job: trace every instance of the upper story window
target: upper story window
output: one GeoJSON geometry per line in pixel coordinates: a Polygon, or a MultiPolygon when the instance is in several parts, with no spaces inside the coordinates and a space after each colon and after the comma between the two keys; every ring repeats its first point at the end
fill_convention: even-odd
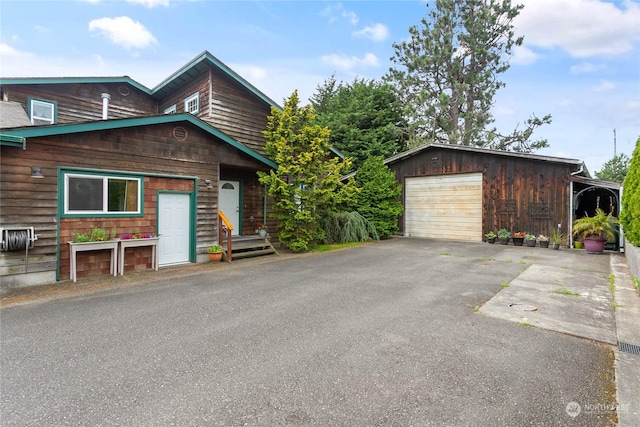
{"type": "Polygon", "coordinates": [[[164,114],[175,114],[177,111],[177,107],[175,103],[174,105],[173,105],[169,107],[164,110],[164,114]]]}
{"type": "Polygon", "coordinates": [[[107,214],[127,214],[132,215],[141,214],[142,186],[141,178],[73,173],[64,173],[64,214],[90,215],[103,216],[107,214]]]}
{"type": "Polygon", "coordinates": [[[46,125],[55,124],[56,120],[56,103],[54,102],[30,98],[28,103],[29,109],[29,116],[32,124],[37,125],[46,125]]]}
{"type": "Polygon", "coordinates": [[[184,111],[196,115],[199,111],[199,92],[196,92],[196,93],[186,98],[184,102],[184,111]]]}

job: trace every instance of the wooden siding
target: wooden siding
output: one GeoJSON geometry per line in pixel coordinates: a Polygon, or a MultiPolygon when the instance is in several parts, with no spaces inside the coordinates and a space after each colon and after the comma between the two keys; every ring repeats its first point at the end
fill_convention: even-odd
{"type": "MultiPolygon", "coordinates": [[[[435,147],[388,165],[390,169],[396,173],[396,179],[403,184],[406,177],[427,176],[461,173],[481,172],[483,176],[483,193],[482,197],[483,213],[482,223],[483,234],[490,230],[496,231],[501,228],[505,228],[513,232],[522,231],[533,234],[550,234],[551,230],[561,224],[561,230],[566,236],[568,231],[569,203],[569,183],[572,165],[541,160],[504,156],[488,153],[479,153],[435,147]]],[[[404,216],[400,216],[399,221],[400,232],[404,232],[404,216]]],[[[405,196],[403,187],[403,201],[405,196]]]]}
{"type": "Polygon", "coordinates": [[[209,77],[207,73],[202,73],[195,78],[190,80],[188,84],[183,85],[176,90],[168,97],[159,100],[159,106],[158,110],[160,114],[167,108],[175,104],[176,106],[176,113],[185,113],[184,104],[185,99],[197,92],[199,93],[199,112],[196,116],[201,119],[205,119],[210,115],[209,104],[210,90],[209,77]]]}
{"type": "Polygon", "coordinates": [[[9,101],[19,102],[28,113],[28,98],[34,98],[57,102],[56,124],[65,124],[98,120],[102,120],[102,93],[109,93],[111,97],[109,104],[109,119],[117,119],[143,116],[156,115],[158,111],[157,103],[152,97],[129,85],[110,83],[99,83],[65,84],[60,83],[56,84],[14,85],[3,86],[2,91],[7,97],[9,101]],[[125,97],[120,92],[127,88],[128,93],[125,97]]]}
{"type": "MultiPolygon", "coordinates": [[[[141,174],[197,177],[196,222],[196,251],[201,252],[217,239],[217,186],[220,164],[233,165],[255,173],[256,169],[267,170],[265,166],[196,127],[186,124],[187,136],[185,141],[177,140],[173,135],[174,125],[160,125],[28,139],[26,151],[16,147],[0,146],[2,165],[0,176],[0,226],[34,226],[39,238],[29,255],[50,263],[56,259],[58,219],[58,167],[130,172],[141,174]],[[45,179],[30,178],[31,166],[38,166],[42,168],[45,179]],[[206,189],[205,179],[211,180],[214,188],[206,189]]],[[[144,221],[151,221],[145,206],[145,214],[142,218],[131,218],[115,223],[118,233],[134,231],[138,227],[142,231],[152,226],[144,221]]],[[[0,257],[0,266],[22,262],[25,253],[1,252],[0,257]]],[[[82,220],[89,226],[104,222],[104,226],[110,228],[113,220],[109,218],[87,218],[82,220]]],[[[145,179],[145,205],[148,197],[155,197],[154,180],[145,179]]],[[[61,251],[69,249],[64,247],[69,235],[61,236],[61,251]]]]}

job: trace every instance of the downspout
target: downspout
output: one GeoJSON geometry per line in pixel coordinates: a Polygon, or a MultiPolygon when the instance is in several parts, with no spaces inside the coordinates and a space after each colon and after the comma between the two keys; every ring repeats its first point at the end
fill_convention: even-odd
{"type": "Polygon", "coordinates": [[[263,224],[267,224],[267,202],[266,185],[264,185],[263,188],[263,224]]]}
{"type": "MultiPolygon", "coordinates": [[[[572,228],[573,222],[573,210],[574,212],[573,204],[574,200],[573,181],[570,181],[570,199],[569,222],[569,230],[568,228],[570,248],[571,246],[572,248],[574,243],[573,240],[572,228]]],[[[569,174],[572,176],[576,176],[584,171],[584,162],[582,162],[578,170],[569,174]]]]}

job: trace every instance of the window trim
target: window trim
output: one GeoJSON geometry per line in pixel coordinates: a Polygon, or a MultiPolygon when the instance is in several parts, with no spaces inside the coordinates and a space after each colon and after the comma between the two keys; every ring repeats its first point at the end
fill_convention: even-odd
{"type": "Polygon", "coordinates": [[[173,114],[177,113],[177,106],[178,105],[174,104],[173,105],[164,109],[163,113],[166,114],[173,114]]]}
{"type": "Polygon", "coordinates": [[[60,177],[61,183],[61,201],[60,208],[61,217],[140,217],[144,215],[144,176],[122,173],[110,173],[81,171],[67,170],[62,172],[60,177]],[[95,179],[101,178],[103,181],[103,210],[99,211],[69,211],[69,192],[68,190],[70,177],[90,178],[95,179]],[[109,179],[116,179],[132,181],[137,181],[138,185],[137,211],[115,212],[108,212],[108,185],[109,179]]]}
{"type": "Polygon", "coordinates": [[[195,115],[199,113],[200,109],[200,105],[199,92],[197,92],[193,94],[184,99],[184,112],[189,113],[195,115]],[[195,110],[196,111],[189,111],[188,106],[190,102],[195,101],[193,100],[197,101],[197,106],[195,110]]]}
{"type": "Polygon", "coordinates": [[[28,116],[31,123],[35,126],[43,126],[56,124],[57,120],[57,104],[55,101],[51,101],[37,98],[30,97],[27,104],[28,116]],[[33,106],[34,102],[42,104],[51,106],[52,112],[52,119],[50,123],[37,124],[34,122],[33,111],[34,110],[33,106]]]}

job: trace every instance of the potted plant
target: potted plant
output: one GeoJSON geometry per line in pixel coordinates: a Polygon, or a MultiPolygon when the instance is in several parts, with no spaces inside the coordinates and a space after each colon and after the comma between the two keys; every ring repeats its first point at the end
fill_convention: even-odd
{"type": "Polygon", "coordinates": [[[522,246],[525,237],[525,233],[523,232],[516,232],[511,235],[514,246],[522,246]]]}
{"type": "Polygon", "coordinates": [[[584,217],[574,221],[572,232],[582,239],[585,250],[589,253],[602,253],[608,238],[615,239],[617,230],[618,219],[613,217],[611,213],[607,214],[599,207],[593,217],[584,217]]]}
{"type": "Polygon", "coordinates": [[[215,244],[208,247],[207,246],[207,251],[209,258],[210,262],[219,262],[222,258],[223,253],[223,249],[220,245],[215,244]]]}
{"type": "Polygon", "coordinates": [[[584,248],[584,244],[581,237],[576,236],[574,239],[574,247],[577,249],[582,249],[584,248]]]}
{"type": "Polygon", "coordinates": [[[497,236],[493,231],[489,231],[489,232],[485,234],[485,236],[487,240],[487,242],[491,244],[495,243],[496,238],[497,236]]]}
{"type": "Polygon", "coordinates": [[[268,233],[268,228],[267,224],[259,224],[257,228],[259,236],[263,238],[266,238],[268,233]]]}
{"type": "Polygon", "coordinates": [[[538,234],[537,240],[539,243],[541,248],[548,248],[549,244],[549,237],[541,234],[539,236],[538,234]]]}
{"type": "Polygon", "coordinates": [[[528,247],[535,247],[536,243],[536,238],[534,235],[530,234],[526,234],[525,237],[525,241],[528,247]]]}
{"type": "Polygon", "coordinates": [[[559,229],[553,229],[551,234],[551,238],[553,247],[554,250],[558,250],[563,239],[563,236],[559,229]]]}
{"type": "Polygon", "coordinates": [[[497,236],[500,243],[500,244],[507,245],[510,237],[511,237],[511,232],[503,228],[498,231],[497,236]]]}
{"type": "Polygon", "coordinates": [[[114,226],[110,232],[104,228],[98,227],[93,227],[90,233],[72,233],[73,241],[75,243],[80,243],[109,241],[115,238],[116,234],[116,230],[114,226]]]}

